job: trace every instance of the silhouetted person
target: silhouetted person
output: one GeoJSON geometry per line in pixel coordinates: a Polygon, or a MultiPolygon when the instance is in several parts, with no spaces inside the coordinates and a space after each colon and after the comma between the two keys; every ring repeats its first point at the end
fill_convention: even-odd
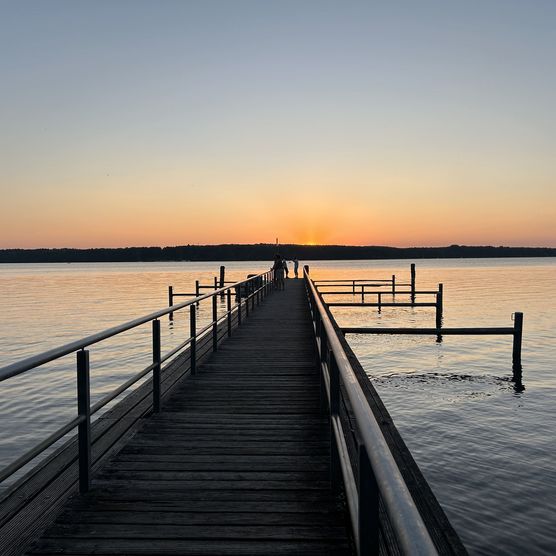
{"type": "Polygon", "coordinates": [[[285,278],[289,278],[289,270],[288,268],[286,259],[283,259],[283,263],[285,274],[285,278]]]}
{"type": "Polygon", "coordinates": [[[294,272],[296,280],[298,278],[298,274],[299,262],[297,258],[294,258],[293,260],[294,268],[294,272]]]}
{"type": "Polygon", "coordinates": [[[279,254],[276,254],[272,270],[274,274],[274,279],[275,287],[279,290],[284,290],[285,286],[284,271],[285,271],[284,266],[284,262],[282,258],[279,254]]]}

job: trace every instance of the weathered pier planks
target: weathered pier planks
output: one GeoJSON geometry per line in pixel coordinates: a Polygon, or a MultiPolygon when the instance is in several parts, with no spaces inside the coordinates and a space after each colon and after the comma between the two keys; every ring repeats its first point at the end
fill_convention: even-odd
{"type": "Polygon", "coordinates": [[[72,497],[54,523],[48,528],[31,550],[29,554],[176,554],[191,555],[352,554],[346,513],[338,494],[331,489],[329,424],[321,409],[318,372],[315,363],[314,342],[302,280],[290,280],[285,292],[275,292],[197,370],[196,376],[187,376],[164,401],[162,412],[144,420],[139,430],[121,450],[94,475],[90,493],[72,497]]]}

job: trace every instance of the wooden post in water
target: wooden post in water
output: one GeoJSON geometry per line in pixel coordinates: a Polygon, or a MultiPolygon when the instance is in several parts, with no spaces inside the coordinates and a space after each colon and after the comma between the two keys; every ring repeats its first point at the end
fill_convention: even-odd
{"type": "Polygon", "coordinates": [[[410,269],[411,275],[410,283],[411,289],[411,302],[414,303],[415,301],[415,288],[416,276],[415,263],[411,263],[410,269]]]}
{"type": "Polygon", "coordinates": [[[195,283],[195,296],[198,297],[199,297],[200,293],[200,285],[199,280],[196,280],[195,283]]]}
{"type": "Polygon", "coordinates": [[[191,337],[190,345],[190,363],[191,375],[196,375],[196,307],[194,303],[190,307],[190,339],[191,337]]]}
{"type": "MultiPolygon", "coordinates": [[[[168,305],[170,308],[173,304],[173,286],[169,286],[168,289],[168,305]]],[[[169,319],[171,322],[173,319],[173,312],[168,313],[169,319]]]]}
{"type": "MultiPolygon", "coordinates": [[[[220,266],[219,286],[220,288],[224,288],[225,282],[225,266],[220,266]]],[[[223,299],[225,295],[225,291],[221,293],[221,298],[223,299]]]]}
{"type": "Polygon", "coordinates": [[[514,373],[514,379],[516,374],[521,375],[522,366],[521,361],[522,340],[523,330],[523,312],[516,312],[514,315],[514,322],[513,345],[512,362],[512,366],[514,373]]]}
{"type": "Polygon", "coordinates": [[[91,482],[90,476],[91,458],[90,421],[90,393],[89,350],[81,350],[77,352],[77,392],[78,416],[85,418],[78,426],[78,451],[79,473],[79,493],[85,493],[89,491],[91,482]]]}
{"type": "MultiPolygon", "coordinates": [[[[436,298],[436,327],[439,331],[442,327],[443,319],[443,285],[441,282],[438,286],[438,290],[436,298]]],[[[443,337],[439,334],[437,337],[437,342],[441,342],[443,337]]]]}
{"type": "Polygon", "coordinates": [[[379,314],[381,312],[382,300],[382,293],[380,292],[378,292],[378,310],[379,314]]]}
{"type": "Polygon", "coordinates": [[[153,413],[159,413],[161,408],[161,347],[160,324],[160,320],[156,319],[152,321],[152,340],[153,370],[152,384],[153,400],[153,413]]]}

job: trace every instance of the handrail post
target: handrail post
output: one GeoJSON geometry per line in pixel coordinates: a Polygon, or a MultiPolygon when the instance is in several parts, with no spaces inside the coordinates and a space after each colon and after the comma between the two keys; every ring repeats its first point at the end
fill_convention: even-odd
{"type": "Polygon", "coordinates": [[[362,284],[362,289],[361,293],[362,297],[362,303],[366,302],[365,301],[365,284],[362,284]]]}
{"type": "Polygon", "coordinates": [[[333,354],[331,349],[329,349],[329,367],[330,389],[330,412],[332,416],[339,414],[339,402],[340,396],[339,369],[335,358],[333,354]]]}
{"type": "Polygon", "coordinates": [[[396,277],[394,273],[392,276],[392,295],[395,296],[396,290],[396,277]]]}
{"type": "Polygon", "coordinates": [[[377,483],[370,463],[367,451],[364,444],[360,443],[358,451],[359,500],[358,509],[358,536],[359,542],[358,553],[360,556],[379,553],[379,495],[377,483]]]}
{"type": "MultiPolygon", "coordinates": [[[[436,301],[436,327],[439,331],[442,327],[443,319],[443,283],[438,284],[438,289],[436,301]]],[[[439,333],[437,337],[437,342],[441,342],[443,337],[439,333]]]]}
{"type": "Polygon", "coordinates": [[[217,302],[216,295],[212,295],[212,341],[213,351],[217,351],[218,346],[217,327],[218,329],[217,320],[217,302]]]}
{"type": "MultiPolygon", "coordinates": [[[[170,308],[173,304],[173,286],[168,286],[168,305],[170,308]]],[[[168,315],[170,321],[173,321],[173,312],[170,312],[168,315]]]]}
{"type": "Polygon", "coordinates": [[[196,308],[194,303],[190,307],[190,363],[191,375],[196,375],[196,308]]]}
{"type": "Polygon", "coordinates": [[[339,490],[342,483],[342,478],[341,465],[338,447],[334,431],[334,423],[335,417],[339,416],[340,396],[339,369],[332,350],[329,350],[330,408],[330,432],[331,450],[330,473],[330,478],[332,487],[335,491],[339,490]]]}
{"type": "Polygon", "coordinates": [[[241,290],[239,286],[238,285],[236,299],[237,299],[238,317],[238,326],[241,326],[242,322],[242,317],[241,296],[241,290]]]}
{"type": "MultiPolygon", "coordinates": [[[[250,288],[246,287],[245,310],[245,315],[247,319],[249,316],[249,300],[250,302],[249,295],[249,289],[250,288]]],[[[246,286],[248,285],[247,283],[246,286]]]]}
{"type": "Polygon", "coordinates": [[[355,295],[355,280],[353,280],[352,283],[352,294],[355,295]]]}
{"type": "Polygon", "coordinates": [[[232,333],[232,318],[231,307],[232,309],[231,300],[231,290],[228,288],[226,292],[227,300],[227,325],[228,337],[230,337],[232,333]]]}
{"type": "Polygon", "coordinates": [[[77,392],[78,416],[85,418],[78,426],[78,452],[79,474],[79,493],[85,493],[89,491],[91,482],[90,472],[91,464],[91,447],[90,424],[90,375],[89,350],[81,350],[77,352],[77,392]]]}
{"type": "Polygon", "coordinates": [[[382,300],[382,293],[380,292],[378,292],[378,310],[379,314],[381,312],[382,300]]]}
{"type": "Polygon", "coordinates": [[[319,379],[319,393],[320,409],[321,413],[326,414],[328,413],[328,403],[325,380],[324,369],[324,363],[329,370],[329,356],[331,355],[328,348],[328,343],[326,333],[325,331],[321,329],[320,342],[320,360],[318,365],[319,379]]]}
{"type": "Polygon", "coordinates": [[[321,322],[319,327],[320,349],[320,364],[327,362],[328,350],[328,346],[327,337],[325,332],[323,329],[321,322]]]}
{"type": "Polygon", "coordinates": [[[152,335],[153,357],[153,365],[154,363],[152,381],[153,385],[152,389],[153,395],[153,413],[159,413],[161,409],[161,347],[160,324],[160,320],[156,319],[152,321],[152,335]]]}
{"type": "Polygon", "coordinates": [[[512,366],[514,373],[518,373],[522,370],[521,357],[522,344],[523,326],[523,312],[516,312],[514,315],[514,324],[513,343],[512,362],[512,366]]]}

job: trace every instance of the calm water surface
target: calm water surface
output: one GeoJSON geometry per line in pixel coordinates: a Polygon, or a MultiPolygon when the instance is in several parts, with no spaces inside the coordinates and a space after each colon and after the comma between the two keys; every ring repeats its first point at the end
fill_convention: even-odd
{"type": "MultiPolygon", "coordinates": [[[[511,326],[512,312],[524,311],[523,378],[525,390],[517,393],[511,380],[511,337],[482,337],[448,336],[439,345],[432,336],[348,336],[349,340],[448,515],[472,554],[556,554],[556,442],[556,259],[417,260],[417,289],[434,289],[441,281],[444,285],[444,326],[511,326]]],[[[195,279],[211,282],[220,263],[183,263],[136,263],[28,265],[0,265],[0,366],[150,312],[167,304],[167,285],[174,285],[175,291],[192,291],[195,279]]],[[[0,467],[6,464],[75,414],[74,356],[64,359],[3,383],[0,389],[0,467]]],[[[93,403],[150,362],[150,327],[146,326],[91,347],[93,403]]],[[[341,325],[392,326],[434,326],[434,308],[384,308],[379,315],[373,308],[335,308],[334,313],[341,325]]],[[[398,280],[409,281],[409,261],[312,261],[311,274],[316,278],[387,278],[396,273],[398,280]]],[[[188,316],[177,314],[175,322],[162,321],[163,349],[168,351],[188,336],[188,316]]],[[[228,279],[243,279],[249,272],[266,270],[269,262],[252,263],[226,263],[228,279]]],[[[210,318],[210,306],[201,307],[201,320],[210,318]]]]}

